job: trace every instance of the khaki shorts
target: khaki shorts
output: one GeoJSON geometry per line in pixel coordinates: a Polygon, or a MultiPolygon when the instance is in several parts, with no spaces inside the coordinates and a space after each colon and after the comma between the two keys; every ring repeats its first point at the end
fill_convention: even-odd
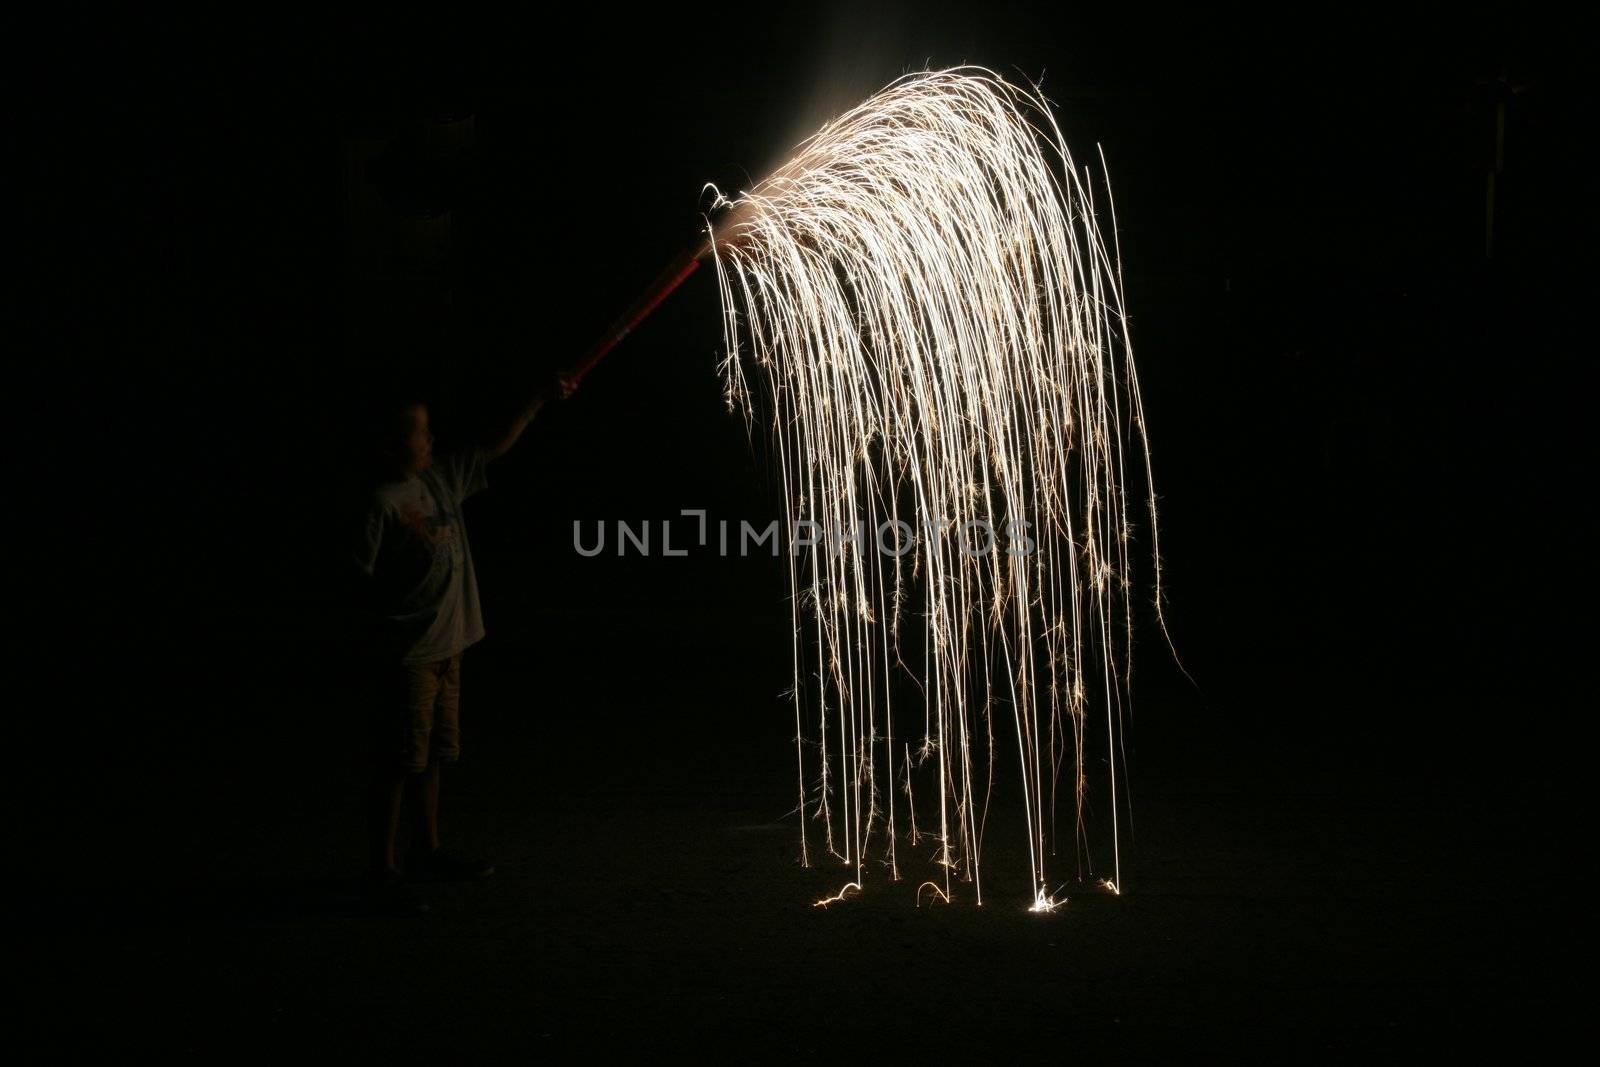
{"type": "Polygon", "coordinates": [[[458,761],[460,755],[459,694],[460,654],[444,660],[395,668],[385,708],[381,708],[376,757],[380,765],[412,773],[425,771],[431,762],[446,763],[458,761]]]}

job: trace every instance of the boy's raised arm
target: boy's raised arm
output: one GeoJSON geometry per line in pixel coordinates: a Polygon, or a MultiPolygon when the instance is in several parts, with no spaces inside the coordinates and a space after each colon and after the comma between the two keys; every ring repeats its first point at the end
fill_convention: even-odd
{"type": "Polygon", "coordinates": [[[508,427],[484,444],[485,460],[493,460],[503,455],[513,447],[529,423],[550,400],[555,398],[564,399],[570,397],[576,388],[576,383],[563,375],[557,375],[553,381],[541,388],[517,414],[508,427]]]}

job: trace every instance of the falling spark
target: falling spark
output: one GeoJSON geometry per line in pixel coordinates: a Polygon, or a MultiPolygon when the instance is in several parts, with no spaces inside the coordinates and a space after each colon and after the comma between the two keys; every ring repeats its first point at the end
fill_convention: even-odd
{"type": "MultiPolygon", "coordinates": [[[[1063,896],[1047,895],[1042,887],[1037,892],[1035,899],[1028,911],[1038,913],[1050,913],[1067,904],[1069,899],[1063,896]]],[[[1062,886],[1057,890],[1058,894],[1066,887],[1062,886]]]]}
{"type": "Polygon", "coordinates": [[[851,891],[860,892],[862,887],[859,883],[853,882],[847,884],[835,895],[816,901],[814,906],[825,908],[832,904],[843,901],[851,891]]]}
{"type": "Polygon", "coordinates": [[[1057,783],[1065,771],[1073,796],[1072,839],[1080,881],[1110,849],[1111,886],[1121,883],[1119,808],[1126,804],[1122,744],[1133,621],[1129,470],[1142,477],[1149,511],[1155,602],[1159,620],[1160,568],[1144,417],[1128,339],[1112,204],[1108,247],[1090,175],[1074,166],[1046,99],[976,67],[908,75],[820,131],[778,173],[731,199],[713,188],[711,236],[725,318],[725,399],[753,416],[747,368],[765,379],[790,529],[834,532],[789,554],[802,862],[811,865],[810,821],[820,823],[823,847],[853,869],[854,879],[824,907],[865,886],[868,856],[879,856],[898,880],[900,839],[932,838],[942,885],[928,882],[949,902],[952,876],[971,882],[977,903],[984,903],[981,861],[987,814],[1002,746],[1019,769],[1034,911],[1059,906],[1047,889],[1047,857],[1054,855],[1057,783]],[[932,778],[934,787],[919,831],[910,782],[916,771],[932,778]],[[1091,826],[1091,773],[1108,798],[1091,826]],[[896,780],[904,780],[904,821],[897,823],[896,780]]]}

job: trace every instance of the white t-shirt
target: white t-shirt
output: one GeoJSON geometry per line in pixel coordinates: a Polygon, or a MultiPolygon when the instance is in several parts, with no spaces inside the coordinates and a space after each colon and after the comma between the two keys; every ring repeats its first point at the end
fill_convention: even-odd
{"type": "Polygon", "coordinates": [[[461,506],[465,499],[486,487],[484,452],[476,448],[439,455],[429,469],[404,480],[380,486],[373,492],[356,555],[359,568],[371,578],[375,612],[381,617],[385,644],[399,652],[400,661],[410,666],[452,657],[485,636],[477,587],[461,506]]]}

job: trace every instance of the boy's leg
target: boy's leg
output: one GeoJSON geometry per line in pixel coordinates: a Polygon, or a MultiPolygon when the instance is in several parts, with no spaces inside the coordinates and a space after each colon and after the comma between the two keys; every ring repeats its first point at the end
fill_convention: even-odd
{"type": "Polygon", "coordinates": [[[412,775],[382,767],[375,770],[369,793],[369,870],[374,877],[398,873],[395,847],[403,799],[407,781],[412,775]]]}
{"type": "Polygon", "coordinates": [[[426,767],[414,778],[413,793],[414,847],[431,853],[439,848],[438,812],[441,764],[459,759],[459,674],[460,655],[428,666],[435,681],[426,767]]]}
{"type": "Polygon", "coordinates": [[[494,867],[489,862],[465,856],[439,847],[438,810],[441,766],[459,759],[459,681],[460,659],[458,655],[440,665],[438,692],[430,750],[430,762],[425,774],[419,776],[415,814],[418,841],[431,849],[421,855],[416,866],[418,873],[441,879],[479,879],[493,875],[494,867]]]}
{"type": "MultiPolygon", "coordinates": [[[[430,768],[429,745],[438,690],[438,674],[434,666],[401,667],[386,706],[379,709],[380,722],[372,788],[369,803],[369,832],[371,873],[376,877],[392,877],[398,873],[396,842],[403,800],[409,783],[425,775],[430,768]]],[[[432,802],[436,812],[437,801],[436,767],[432,802]]]]}
{"type": "Polygon", "coordinates": [[[440,778],[440,761],[436,759],[430,759],[427,769],[420,773],[410,776],[413,795],[413,814],[414,822],[413,847],[431,852],[439,848],[438,813],[440,778]]]}
{"type": "Polygon", "coordinates": [[[402,801],[408,779],[416,777],[387,765],[375,768],[369,801],[370,869],[362,888],[369,906],[384,914],[399,915],[415,915],[429,911],[427,901],[406,884],[396,864],[395,845],[402,801]]]}

